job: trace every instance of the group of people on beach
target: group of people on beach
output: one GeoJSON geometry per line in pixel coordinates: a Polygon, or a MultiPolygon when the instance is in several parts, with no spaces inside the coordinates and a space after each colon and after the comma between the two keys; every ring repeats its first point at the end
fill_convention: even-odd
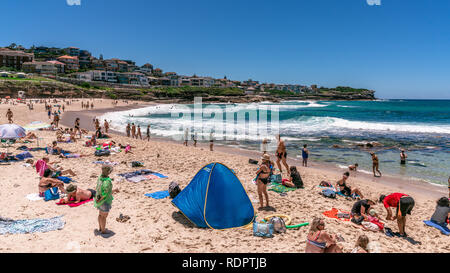
{"type": "MultiPolygon", "coordinates": [[[[134,123],[127,123],[125,130],[127,137],[130,137],[134,139],[138,139],[143,140],[140,124],[136,126],[134,123]]],[[[148,141],[150,141],[151,136],[150,131],[150,124],[148,124],[147,127],[146,131],[146,135],[145,139],[148,141]]]]}

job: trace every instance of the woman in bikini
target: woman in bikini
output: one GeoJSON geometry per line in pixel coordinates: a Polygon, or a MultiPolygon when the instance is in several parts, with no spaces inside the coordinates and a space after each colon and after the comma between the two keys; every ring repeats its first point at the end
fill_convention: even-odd
{"type": "Polygon", "coordinates": [[[260,209],[264,208],[263,207],[263,193],[266,199],[266,207],[269,207],[269,200],[267,190],[267,185],[270,181],[270,176],[271,172],[270,165],[270,156],[266,154],[261,158],[262,162],[262,163],[256,174],[257,174],[257,181],[256,179],[258,189],[258,193],[260,204],[260,209]]]}
{"type": "Polygon", "coordinates": [[[357,188],[352,189],[352,188],[346,185],[346,181],[348,178],[350,174],[349,172],[345,172],[342,179],[338,181],[336,185],[336,189],[338,190],[344,195],[349,197],[355,194],[359,195],[362,199],[363,197],[363,196],[359,189],[357,188]]]}
{"type": "Polygon", "coordinates": [[[305,253],[342,253],[341,247],[337,245],[337,237],[333,235],[328,234],[325,230],[325,224],[324,220],[319,218],[315,218],[312,223],[310,230],[307,236],[306,244],[305,253]]]}

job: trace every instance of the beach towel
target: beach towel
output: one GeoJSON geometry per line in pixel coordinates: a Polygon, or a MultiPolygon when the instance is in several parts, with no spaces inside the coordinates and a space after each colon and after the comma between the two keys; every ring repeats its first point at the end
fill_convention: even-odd
{"type": "Polygon", "coordinates": [[[293,188],[287,187],[283,185],[278,183],[272,182],[270,188],[267,190],[272,191],[279,193],[284,193],[292,191],[294,191],[298,188],[293,188]]]}
{"type": "Polygon", "coordinates": [[[163,199],[169,197],[169,192],[167,191],[158,191],[160,192],[148,193],[150,194],[145,194],[145,196],[150,197],[156,199],[163,199]]]}
{"type": "Polygon", "coordinates": [[[42,233],[56,230],[60,230],[64,228],[65,222],[62,215],[54,218],[44,219],[18,220],[16,221],[6,220],[0,220],[0,235],[7,234],[20,234],[29,233],[42,232],[42,233]]]}
{"type": "Polygon", "coordinates": [[[322,214],[327,217],[341,220],[346,221],[350,221],[350,219],[348,218],[340,218],[338,217],[338,213],[349,214],[350,212],[341,211],[337,210],[339,209],[333,208],[331,210],[323,212],[322,214]]]}
{"type": "Polygon", "coordinates": [[[360,196],[354,193],[350,196],[348,196],[344,195],[341,191],[336,191],[336,194],[340,196],[346,197],[350,197],[354,199],[359,198],[360,198],[360,196]]]}
{"type": "MultiPolygon", "coordinates": [[[[93,198],[90,198],[92,199],[82,201],[77,203],[69,203],[69,204],[58,202],[55,204],[60,205],[68,205],[70,207],[77,207],[87,203],[93,201],[93,198]]],[[[72,199],[73,201],[73,198],[72,199]]]]}
{"type": "Polygon", "coordinates": [[[56,178],[66,184],[73,182],[74,182],[72,178],[67,177],[63,176],[59,176],[56,178]]]}
{"type": "Polygon", "coordinates": [[[28,158],[33,158],[33,156],[28,152],[24,152],[22,153],[21,153],[15,156],[17,159],[21,161],[28,158]]]}
{"type": "Polygon", "coordinates": [[[48,168],[47,163],[43,160],[41,159],[37,161],[35,166],[36,168],[36,172],[39,173],[40,177],[43,177],[44,173],[44,171],[48,168]]]}
{"type": "Polygon", "coordinates": [[[94,161],[93,164],[97,164],[106,165],[114,166],[119,164],[118,162],[102,161],[94,161]]]}
{"type": "Polygon", "coordinates": [[[442,226],[440,226],[440,225],[429,220],[427,221],[422,221],[427,225],[433,227],[441,231],[441,233],[448,236],[449,234],[450,236],[450,230],[449,228],[445,228],[442,226]]]}
{"type": "Polygon", "coordinates": [[[136,183],[145,180],[147,180],[159,178],[168,178],[168,177],[162,174],[148,170],[144,169],[145,170],[136,171],[127,173],[119,174],[117,175],[123,177],[129,181],[132,182],[136,183]]]}
{"type": "Polygon", "coordinates": [[[140,182],[144,180],[148,180],[150,179],[143,175],[137,175],[139,176],[135,176],[128,178],[127,177],[127,181],[136,183],[140,182]]]}
{"type": "Polygon", "coordinates": [[[44,198],[39,196],[39,193],[33,193],[29,194],[25,197],[31,201],[35,201],[44,200],[44,198]]]}

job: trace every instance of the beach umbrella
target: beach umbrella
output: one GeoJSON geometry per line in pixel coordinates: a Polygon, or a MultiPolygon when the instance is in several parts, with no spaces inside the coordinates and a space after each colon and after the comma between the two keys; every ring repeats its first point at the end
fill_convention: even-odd
{"type": "Polygon", "coordinates": [[[24,128],[20,126],[13,124],[3,124],[5,125],[0,125],[0,139],[14,139],[21,138],[26,136],[26,132],[24,128]]]}

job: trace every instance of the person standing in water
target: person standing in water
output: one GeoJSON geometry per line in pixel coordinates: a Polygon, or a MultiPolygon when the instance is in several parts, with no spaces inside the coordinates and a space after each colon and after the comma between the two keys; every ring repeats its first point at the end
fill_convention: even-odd
{"type": "Polygon", "coordinates": [[[302,150],[302,156],[303,160],[302,162],[302,166],[307,167],[307,163],[309,155],[309,149],[308,151],[307,146],[306,144],[302,147],[304,147],[302,150]]]}
{"type": "Polygon", "coordinates": [[[150,140],[150,124],[148,124],[146,132],[146,137],[149,142],[150,140]]]}
{"type": "Polygon", "coordinates": [[[277,161],[277,165],[281,173],[282,173],[282,168],[280,162],[281,160],[285,167],[289,176],[290,172],[290,170],[288,165],[286,161],[287,157],[287,154],[285,144],[280,135],[278,133],[278,145],[276,153],[277,161]]]}
{"type": "Polygon", "coordinates": [[[377,156],[374,152],[369,153],[371,154],[373,163],[373,173],[375,177],[381,177],[382,175],[380,171],[379,170],[379,160],[377,156]],[[378,172],[379,176],[376,175],[376,172],[378,172]]]}
{"type": "Polygon", "coordinates": [[[400,163],[401,165],[405,165],[406,164],[407,154],[406,155],[405,150],[401,150],[400,157],[400,163]]]}

